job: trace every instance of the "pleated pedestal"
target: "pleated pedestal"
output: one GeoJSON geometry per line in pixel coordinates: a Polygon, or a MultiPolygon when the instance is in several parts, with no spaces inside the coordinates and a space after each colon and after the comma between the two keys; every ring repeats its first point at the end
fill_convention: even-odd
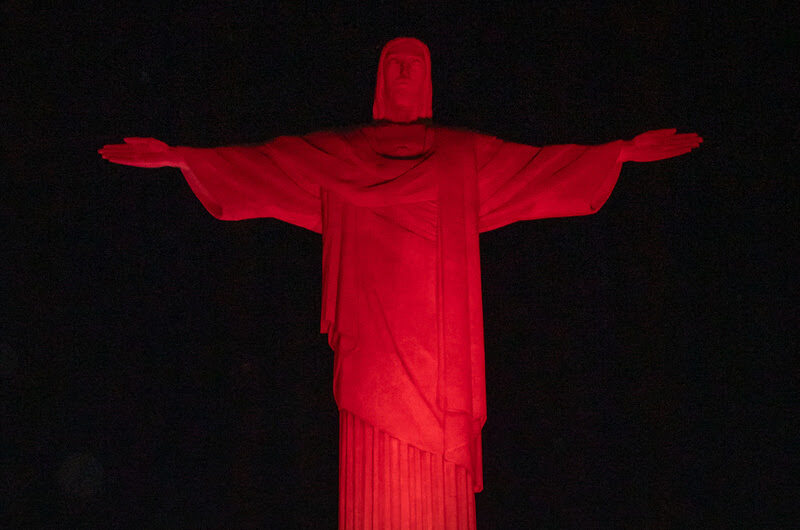
{"type": "Polygon", "coordinates": [[[348,412],[340,410],[339,514],[339,530],[417,530],[467,530],[476,528],[474,496],[471,476],[465,468],[446,461],[439,455],[424,451],[392,437],[348,412]]]}

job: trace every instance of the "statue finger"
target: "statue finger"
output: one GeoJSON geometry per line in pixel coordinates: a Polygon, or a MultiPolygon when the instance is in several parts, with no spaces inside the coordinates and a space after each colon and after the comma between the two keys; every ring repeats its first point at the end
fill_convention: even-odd
{"type": "Polygon", "coordinates": [[[700,146],[700,142],[694,141],[683,141],[681,142],[677,142],[671,143],[664,148],[696,148],[700,146]]]}
{"type": "Polygon", "coordinates": [[[701,137],[695,133],[681,133],[683,134],[678,134],[674,135],[674,138],[680,140],[695,141],[702,142],[702,137],[701,137]]]}
{"type": "Polygon", "coordinates": [[[131,145],[125,144],[117,144],[113,145],[109,145],[105,146],[97,151],[101,152],[105,152],[109,153],[116,152],[135,152],[136,150],[131,145]]]}
{"type": "Polygon", "coordinates": [[[119,149],[106,149],[98,151],[103,157],[110,156],[133,157],[139,157],[142,155],[135,151],[119,149]]]}
{"type": "Polygon", "coordinates": [[[105,145],[100,149],[97,151],[110,151],[124,149],[130,150],[130,148],[131,148],[129,144],[107,144],[109,145],[105,145]]]}
{"type": "Polygon", "coordinates": [[[110,162],[122,165],[126,165],[138,167],[149,168],[162,167],[163,163],[144,160],[139,158],[121,157],[102,157],[110,162]]]}
{"type": "Polygon", "coordinates": [[[698,144],[702,142],[702,138],[696,135],[692,134],[682,134],[680,135],[675,135],[664,139],[664,143],[671,145],[694,144],[698,144]]]}
{"type": "Polygon", "coordinates": [[[110,160],[131,161],[141,161],[146,160],[146,157],[141,156],[134,153],[126,152],[102,152],[101,155],[102,157],[110,160]]]}
{"type": "Polygon", "coordinates": [[[699,146],[699,142],[692,140],[682,140],[678,141],[674,141],[666,142],[659,146],[653,146],[656,148],[663,148],[667,149],[674,148],[691,147],[695,147],[699,146]]]}
{"type": "Polygon", "coordinates": [[[126,164],[136,160],[136,159],[130,157],[122,156],[107,154],[102,154],[102,158],[111,162],[118,163],[126,164]]]}

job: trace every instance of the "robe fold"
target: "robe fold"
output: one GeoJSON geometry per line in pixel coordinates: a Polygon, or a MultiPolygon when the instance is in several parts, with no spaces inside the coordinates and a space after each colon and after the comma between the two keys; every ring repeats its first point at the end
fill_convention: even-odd
{"type": "Polygon", "coordinates": [[[371,141],[374,125],[346,131],[314,133],[301,137],[280,137],[262,145],[203,149],[179,147],[187,165],[182,170],[194,193],[211,214],[224,221],[270,216],[323,234],[323,282],[321,327],[335,353],[334,394],[339,409],[387,436],[463,469],[473,491],[482,490],[480,431],[486,419],[482,317],[478,234],[521,220],[591,214],[603,206],[619,176],[621,141],[595,146],[562,145],[539,148],[504,141],[472,132],[430,126],[432,144],[424,153],[412,158],[390,158],[376,152],[371,141]]]}

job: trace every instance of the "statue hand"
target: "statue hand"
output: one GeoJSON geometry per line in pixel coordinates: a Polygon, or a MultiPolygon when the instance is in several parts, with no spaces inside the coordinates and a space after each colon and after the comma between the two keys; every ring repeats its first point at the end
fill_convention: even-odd
{"type": "Polygon", "coordinates": [[[106,145],[97,152],[105,159],[115,163],[140,167],[154,168],[167,166],[182,167],[183,160],[178,151],[165,143],[154,138],[147,138],[129,137],[124,139],[125,143],[121,144],[112,144],[106,145]]]}
{"type": "Polygon", "coordinates": [[[643,133],[624,143],[619,156],[619,161],[624,162],[628,161],[649,162],[678,156],[689,152],[700,145],[702,138],[695,133],[676,134],[676,129],[660,129],[643,133]]]}

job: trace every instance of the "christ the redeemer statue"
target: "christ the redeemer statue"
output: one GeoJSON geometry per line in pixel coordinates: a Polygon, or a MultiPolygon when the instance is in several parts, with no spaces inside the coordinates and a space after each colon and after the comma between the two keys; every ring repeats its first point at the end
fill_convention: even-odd
{"type": "Polygon", "coordinates": [[[695,134],[676,134],[674,129],[647,132],[632,139],[594,146],[564,145],[537,147],[507,142],[477,133],[432,125],[432,92],[429,49],[417,39],[397,38],[384,46],[379,62],[372,123],[340,132],[320,132],[298,137],[280,137],[256,146],[208,148],[172,147],[152,138],[126,138],[124,144],[104,146],[99,153],[111,162],[144,167],[178,166],[197,197],[212,215],[222,220],[273,217],[323,234],[323,282],[321,327],[335,353],[334,394],[340,413],[339,529],[386,528],[475,529],[474,493],[482,490],[481,431],[486,415],[479,250],[479,234],[520,220],[592,214],[604,204],[615,184],[623,162],[659,160],[683,154],[698,146],[702,139],[695,134]]]}

